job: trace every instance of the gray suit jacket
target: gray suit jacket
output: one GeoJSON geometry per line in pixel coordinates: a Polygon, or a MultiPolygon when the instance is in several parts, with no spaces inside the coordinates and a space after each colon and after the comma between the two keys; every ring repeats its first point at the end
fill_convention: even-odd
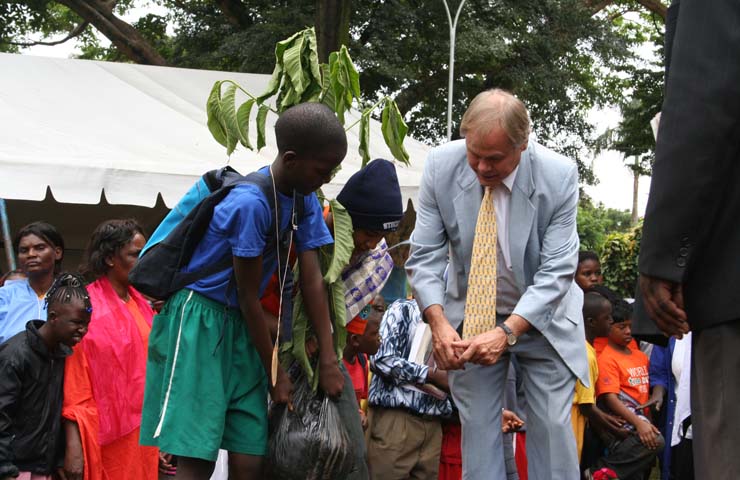
{"type": "MultiPolygon", "coordinates": [[[[573,162],[531,140],[522,155],[511,196],[509,234],[511,260],[517,283],[522,294],[514,312],[528,320],[551,344],[575,375],[588,385],[588,372],[582,316],[582,292],[573,280],[577,264],[579,241],[576,228],[578,193],[577,165],[573,162]]],[[[420,189],[416,226],[411,238],[411,254],[406,266],[412,288],[422,311],[431,305],[441,304],[453,328],[458,328],[463,320],[475,227],[483,193],[475,174],[467,163],[465,141],[458,140],[433,149],[427,159],[420,189]],[[443,278],[449,255],[449,269],[447,283],[443,278]]]]}

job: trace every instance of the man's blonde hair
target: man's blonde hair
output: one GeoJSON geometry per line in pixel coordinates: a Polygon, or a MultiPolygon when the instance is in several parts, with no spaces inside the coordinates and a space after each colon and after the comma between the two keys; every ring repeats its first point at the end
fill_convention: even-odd
{"type": "Polygon", "coordinates": [[[530,123],[527,110],[523,103],[511,93],[497,88],[483,91],[475,97],[463,116],[460,128],[460,135],[464,137],[469,132],[475,132],[479,134],[489,134],[494,127],[501,127],[507,135],[514,146],[519,147],[527,142],[530,130],[530,123]]]}

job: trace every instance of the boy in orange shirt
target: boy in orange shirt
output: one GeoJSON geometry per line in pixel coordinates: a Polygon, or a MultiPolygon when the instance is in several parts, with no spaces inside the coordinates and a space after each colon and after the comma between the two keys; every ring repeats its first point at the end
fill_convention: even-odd
{"type": "MultiPolygon", "coordinates": [[[[655,461],[656,456],[664,446],[664,440],[659,431],[645,415],[644,404],[648,402],[649,394],[648,357],[639,350],[633,350],[628,347],[632,339],[630,306],[623,301],[615,305],[615,309],[626,309],[626,315],[614,315],[615,322],[611,328],[607,345],[598,357],[599,375],[596,386],[598,401],[604,406],[605,410],[624,419],[627,427],[631,432],[625,439],[613,438],[609,440],[609,453],[597,462],[597,467],[607,467],[613,469],[621,480],[641,479],[643,474],[655,461]]],[[[590,478],[588,470],[586,478],[590,478]]]]}

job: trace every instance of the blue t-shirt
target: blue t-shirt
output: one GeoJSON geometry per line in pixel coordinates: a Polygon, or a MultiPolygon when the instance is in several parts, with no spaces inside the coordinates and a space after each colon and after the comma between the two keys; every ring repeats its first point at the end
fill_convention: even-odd
{"type": "MultiPolygon", "coordinates": [[[[208,229],[198,245],[186,270],[194,271],[219,261],[226,255],[249,258],[262,255],[262,276],[259,292],[261,296],[277,266],[277,250],[263,252],[268,236],[274,236],[274,214],[270,209],[268,202],[257,185],[246,184],[237,186],[216,206],[208,229]]],[[[304,197],[304,215],[294,234],[293,242],[298,253],[333,243],[333,239],[325,223],[317,196],[313,193],[304,197]]],[[[187,287],[213,300],[234,308],[238,308],[238,300],[235,283],[229,287],[233,269],[228,269],[195,282],[187,287]]],[[[293,198],[277,192],[281,223],[280,228],[281,234],[290,227],[290,216],[293,204],[293,198]]],[[[258,171],[263,174],[270,175],[266,166],[258,171]]]]}
{"type": "Polygon", "coordinates": [[[25,330],[26,323],[30,320],[38,319],[46,321],[47,313],[46,303],[44,298],[39,299],[35,292],[30,286],[26,279],[8,282],[2,287],[0,287],[0,343],[3,343],[18,333],[25,330]]]}

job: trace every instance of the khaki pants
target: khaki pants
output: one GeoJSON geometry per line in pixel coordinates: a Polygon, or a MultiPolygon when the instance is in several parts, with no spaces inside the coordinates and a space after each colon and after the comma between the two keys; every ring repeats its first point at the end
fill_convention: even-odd
{"type": "Polygon", "coordinates": [[[432,417],[420,417],[401,409],[388,409],[372,406],[369,411],[368,452],[372,480],[391,480],[414,479],[424,480],[437,479],[442,439],[442,430],[440,420],[432,417]]]}

